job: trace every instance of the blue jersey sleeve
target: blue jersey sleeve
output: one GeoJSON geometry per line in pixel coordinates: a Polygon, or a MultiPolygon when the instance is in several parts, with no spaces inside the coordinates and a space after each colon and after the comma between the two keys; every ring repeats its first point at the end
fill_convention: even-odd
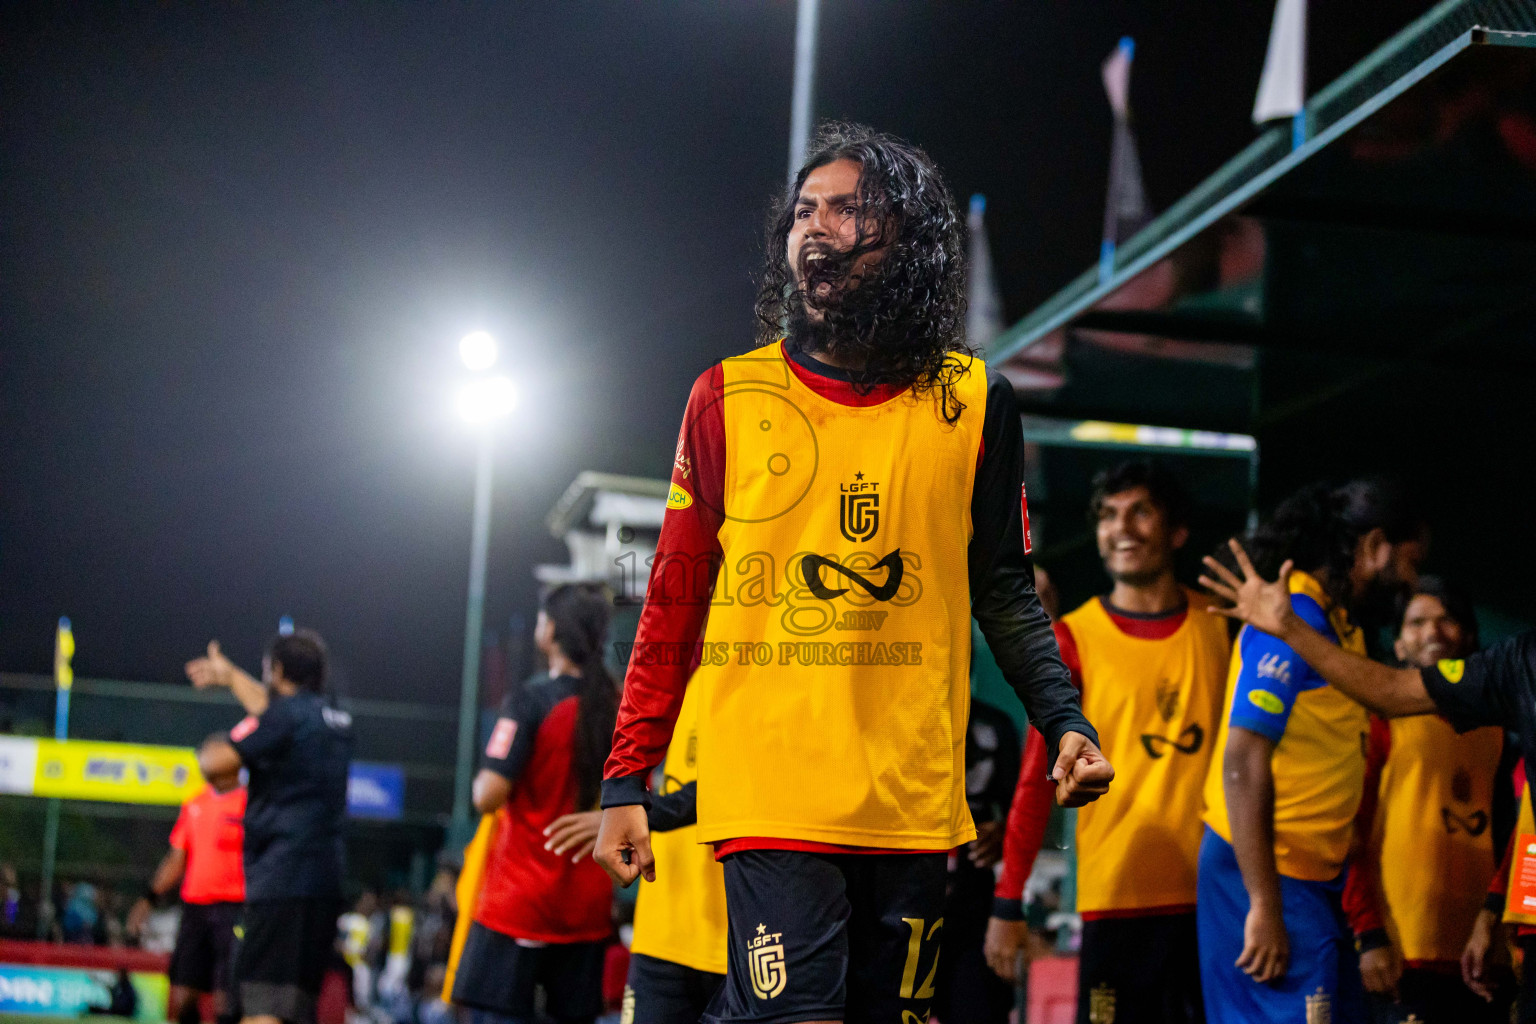
{"type": "MultiPolygon", "coordinates": [[[[1245,626],[1239,635],[1238,648],[1241,665],[1235,684],[1229,724],[1256,732],[1278,743],[1283,735],[1296,698],[1301,692],[1326,685],[1324,680],[1286,644],[1274,637],[1245,626]]],[[[1307,594],[1292,594],[1292,605],[1298,616],[1332,642],[1337,643],[1337,637],[1321,606],[1307,594]]]]}

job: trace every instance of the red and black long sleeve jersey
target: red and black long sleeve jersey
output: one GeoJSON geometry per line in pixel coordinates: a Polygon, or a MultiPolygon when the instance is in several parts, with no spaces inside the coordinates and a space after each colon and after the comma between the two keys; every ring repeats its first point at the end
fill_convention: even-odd
{"type": "MultiPolygon", "coordinates": [[[[647,802],[644,780],[666,751],[709,606],[710,596],[723,553],[719,535],[724,519],[724,481],[727,463],[723,372],[718,364],[701,374],[692,388],[675,455],[672,480],[693,497],[686,507],[670,507],[664,520],[626,680],[612,753],[605,769],[603,806],[647,802]]],[[[972,535],[966,552],[972,613],[1005,676],[1024,703],[1030,719],[1054,748],[1065,731],[1080,732],[1097,742],[1097,735],[1083,716],[1078,698],[1033,585],[1033,570],[1025,550],[1022,496],[1023,446],[1021,425],[1011,385],[996,370],[987,370],[986,406],[970,508],[972,535]]],[[[861,394],[847,373],[799,352],[783,351],[796,378],[823,398],[851,407],[878,405],[900,394],[902,388],[880,387],[861,394]]]]}

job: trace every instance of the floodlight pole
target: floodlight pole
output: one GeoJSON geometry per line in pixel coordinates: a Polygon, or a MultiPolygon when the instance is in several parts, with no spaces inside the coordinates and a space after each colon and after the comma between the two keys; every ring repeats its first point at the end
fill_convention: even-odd
{"type": "Polygon", "coordinates": [[[788,182],[792,188],[799,169],[804,163],[811,130],[816,41],[819,16],[819,0],[798,0],[798,6],[789,153],[788,182]]]}
{"type": "Polygon", "coordinates": [[[471,558],[468,589],[457,744],[454,799],[449,840],[452,845],[467,845],[474,831],[471,814],[471,785],[478,724],[478,696],[484,609],[486,566],[490,524],[494,420],[480,424],[474,503],[471,558]]]}

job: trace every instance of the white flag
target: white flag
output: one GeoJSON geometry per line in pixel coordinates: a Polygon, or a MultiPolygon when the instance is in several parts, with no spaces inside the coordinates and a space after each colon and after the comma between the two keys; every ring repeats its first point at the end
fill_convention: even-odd
{"type": "Polygon", "coordinates": [[[968,343],[983,351],[1004,329],[1002,305],[993,273],[991,256],[984,223],[985,197],[978,194],[971,196],[968,219],[969,242],[968,301],[966,336],[968,343]]]}
{"type": "Polygon", "coordinates": [[[1306,0],[1277,0],[1265,62],[1252,115],[1255,124],[1293,116],[1302,110],[1305,101],[1306,55],[1306,0]]]}
{"type": "Polygon", "coordinates": [[[1103,81],[1110,103],[1114,117],[1124,119],[1129,117],[1129,104],[1128,100],[1130,71],[1134,52],[1134,41],[1129,37],[1123,37],[1113,52],[1102,64],[1101,71],[1103,81]]]}
{"type": "Polygon", "coordinates": [[[1102,66],[1102,77],[1113,114],[1113,132],[1108,191],[1101,248],[1101,275],[1112,273],[1114,252],[1117,245],[1130,237],[1150,220],[1150,211],[1145,192],[1130,118],[1129,85],[1135,43],[1130,37],[1124,37],[1102,66]]]}

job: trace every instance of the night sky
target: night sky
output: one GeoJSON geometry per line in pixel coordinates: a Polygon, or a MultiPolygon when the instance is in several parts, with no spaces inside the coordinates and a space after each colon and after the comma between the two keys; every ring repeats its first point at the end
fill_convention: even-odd
{"type": "MultiPolygon", "coordinates": [[[[750,345],[752,284],[764,211],[786,172],[794,2],[626,3],[3,5],[0,20],[0,671],[48,672],[55,617],[73,617],[79,675],[184,683],[179,666],[214,635],[249,669],[282,613],[323,631],[353,696],[456,701],[469,545],[473,441],[452,411],[459,336],[479,327],[497,334],[525,401],[501,432],[486,624],[496,630],[534,601],[533,564],[566,559],[542,517],[580,469],[665,476],[689,384],[709,363],[750,345]]],[[[1124,33],[1138,40],[1131,95],[1150,200],[1163,209],[1253,138],[1248,118],[1269,31],[1270,3],[907,3],[824,0],[815,114],[867,122],[923,144],[944,169],[957,196],[988,195],[988,227],[1009,319],[1019,318],[1095,260],[1111,136],[1098,65],[1124,33]]],[[[1317,89],[1432,4],[1314,4],[1310,74],[1317,89]]]]}

